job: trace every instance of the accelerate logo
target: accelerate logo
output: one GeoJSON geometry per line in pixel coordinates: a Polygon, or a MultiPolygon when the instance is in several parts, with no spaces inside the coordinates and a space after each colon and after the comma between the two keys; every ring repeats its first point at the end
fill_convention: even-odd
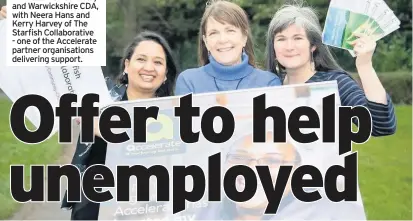
{"type": "Polygon", "coordinates": [[[179,130],[179,123],[178,119],[174,117],[172,109],[167,109],[163,110],[160,110],[158,116],[157,120],[151,118],[147,120],[147,127],[146,125],[147,133],[146,137],[147,143],[132,143],[126,146],[125,155],[134,158],[162,156],[174,154],[178,154],[185,153],[186,149],[185,143],[181,141],[179,130]]]}

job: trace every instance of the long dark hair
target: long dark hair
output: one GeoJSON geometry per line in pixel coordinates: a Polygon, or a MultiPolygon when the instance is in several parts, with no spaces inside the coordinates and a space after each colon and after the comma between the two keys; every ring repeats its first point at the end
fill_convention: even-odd
{"type": "Polygon", "coordinates": [[[289,25],[295,24],[299,25],[305,29],[308,38],[310,42],[310,46],[317,46],[313,54],[315,70],[320,71],[344,71],[339,65],[334,58],[327,45],[323,44],[322,39],[322,30],[316,12],[310,7],[305,7],[303,1],[295,1],[294,4],[287,4],[281,7],[276,13],[270,23],[267,34],[266,53],[266,66],[267,70],[277,74],[278,76],[283,77],[284,67],[276,61],[276,56],[274,50],[274,39],[276,34],[291,26],[289,25]]]}
{"type": "Polygon", "coordinates": [[[139,44],[140,42],[148,40],[154,41],[162,46],[166,54],[166,65],[167,71],[166,76],[167,78],[164,84],[159,87],[156,92],[156,96],[161,97],[169,96],[173,96],[173,94],[177,73],[179,73],[179,69],[176,61],[174,57],[171,49],[167,41],[159,34],[155,32],[149,31],[143,31],[136,36],[128,46],[125,51],[122,59],[120,65],[120,73],[118,77],[118,83],[123,84],[128,84],[128,78],[127,74],[124,74],[125,66],[125,61],[126,59],[130,60],[133,54],[135,49],[139,44]]]}

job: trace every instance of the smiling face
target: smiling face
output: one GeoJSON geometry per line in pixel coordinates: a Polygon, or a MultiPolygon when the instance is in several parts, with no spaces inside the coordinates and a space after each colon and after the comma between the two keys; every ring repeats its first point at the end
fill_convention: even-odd
{"type": "Polygon", "coordinates": [[[311,60],[311,51],[315,51],[315,47],[311,47],[304,28],[295,24],[293,24],[284,30],[276,34],[274,38],[274,49],[277,61],[288,70],[288,69],[293,70],[299,69],[303,67],[310,66],[311,60]]]}
{"type": "Polygon", "coordinates": [[[203,39],[207,49],[218,63],[229,66],[237,64],[241,62],[242,50],[246,46],[247,40],[247,36],[245,36],[240,28],[238,28],[231,24],[224,22],[223,23],[219,22],[212,17],[209,17],[206,26],[205,34],[203,37],[203,39]]]}
{"type": "Polygon", "coordinates": [[[167,66],[166,63],[166,55],[163,47],[159,44],[153,41],[145,40],[147,41],[141,41],[136,47],[130,59],[125,59],[125,72],[128,73],[128,82],[129,86],[144,93],[154,93],[162,84],[166,79],[167,66]]]}

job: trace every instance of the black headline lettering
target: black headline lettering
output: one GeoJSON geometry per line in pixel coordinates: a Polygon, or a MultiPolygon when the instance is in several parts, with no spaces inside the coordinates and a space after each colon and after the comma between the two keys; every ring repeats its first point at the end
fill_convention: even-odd
{"type": "Polygon", "coordinates": [[[59,133],[59,138],[60,142],[71,142],[72,136],[72,127],[68,127],[67,125],[71,125],[72,120],[72,116],[77,116],[77,108],[71,106],[72,102],[77,102],[77,95],[75,94],[64,94],[61,98],[59,107],[56,107],[56,116],[60,116],[59,133]]]}
{"type": "MultiPolygon", "coordinates": [[[[352,142],[359,143],[363,143],[369,139],[371,132],[371,119],[370,112],[363,106],[355,107],[339,107],[339,130],[340,136],[339,143],[340,155],[351,151],[351,146],[352,142]],[[352,118],[359,118],[359,129],[357,133],[352,132],[352,118]]],[[[266,138],[266,120],[269,116],[274,122],[273,142],[286,142],[286,117],[284,111],[279,107],[274,106],[266,107],[265,102],[265,94],[254,98],[253,109],[253,135],[254,142],[265,142],[266,138]]],[[[320,128],[320,119],[315,110],[310,107],[303,106],[293,110],[288,119],[288,129],[292,138],[298,142],[303,143],[312,143],[319,139],[316,133],[312,132],[308,134],[301,133],[300,129],[309,128],[320,128]],[[300,120],[301,116],[307,116],[309,120],[304,122],[300,120]]],[[[323,125],[322,130],[323,138],[323,142],[334,142],[335,138],[334,127],[335,129],[335,95],[333,94],[323,98],[323,125]]]]}
{"type": "MultiPolygon", "coordinates": [[[[30,94],[32,95],[27,95],[20,98],[14,103],[11,109],[10,116],[10,126],[12,131],[16,138],[26,143],[36,144],[41,142],[48,138],[53,129],[54,125],[54,115],[53,108],[46,98],[38,95],[34,95],[30,94]],[[30,107],[34,107],[38,109],[40,113],[41,118],[41,122],[39,127],[36,131],[32,131],[28,130],[25,124],[25,111],[30,107]]],[[[67,135],[63,135],[64,139],[67,135]]]]}
{"type": "MultiPolygon", "coordinates": [[[[357,200],[357,153],[353,153],[345,157],[345,167],[336,165],[328,169],[324,177],[315,166],[302,165],[295,169],[291,166],[280,166],[275,184],[271,178],[269,168],[265,166],[256,166],[258,177],[251,168],[246,166],[234,166],[225,173],[221,182],[221,153],[209,157],[207,174],[198,166],[173,166],[173,213],[185,210],[186,201],[197,202],[204,196],[206,186],[208,186],[208,201],[220,201],[222,185],[227,197],[234,201],[240,202],[247,201],[253,197],[257,188],[258,178],[261,182],[269,203],[264,213],[276,214],[287,186],[291,184],[291,191],[298,200],[309,202],[320,200],[321,196],[314,188],[324,188],[328,198],[333,202],[357,200]],[[239,175],[245,177],[245,189],[240,193],[233,183],[239,175]],[[344,191],[337,190],[336,180],[340,175],[345,178],[344,191]],[[193,188],[190,192],[185,189],[185,177],[193,178],[193,188]],[[303,179],[306,174],[311,175],[311,179],[303,179]],[[304,189],[314,189],[311,193],[304,189]]],[[[111,129],[133,128],[133,142],[146,142],[146,122],[149,118],[158,119],[159,107],[134,107],[133,117],[122,107],[112,106],[104,109],[99,117],[99,108],[93,105],[100,100],[98,94],[88,94],[83,97],[81,107],[72,107],[73,102],[78,102],[77,94],[66,94],[60,97],[59,107],[54,111],[47,99],[37,95],[26,95],[17,100],[12,107],[10,115],[10,126],[16,138],[26,143],[39,143],[48,138],[54,126],[55,117],[59,118],[59,142],[71,142],[72,117],[81,117],[81,142],[95,142],[94,130],[95,118],[99,118],[99,129],[103,139],[111,143],[121,143],[131,140],[126,132],[115,134],[111,129]],[[35,107],[41,114],[40,127],[34,131],[27,130],[24,115],[28,107],[35,107]],[[112,116],[117,116],[119,121],[112,120],[112,116]]],[[[167,169],[159,165],[148,168],[139,165],[129,166],[118,166],[116,179],[108,167],[101,165],[92,165],[82,175],[77,167],[71,165],[47,167],[48,187],[45,193],[44,166],[31,166],[31,189],[24,190],[24,166],[11,166],[11,194],[16,201],[23,202],[33,201],[40,202],[45,200],[60,201],[60,180],[64,175],[69,180],[68,191],[68,202],[80,202],[82,192],[92,202],[106,202],[114,198],[109,191],[101,192],[101,188],[117,188],[117,201],[129,201],[129,177],[136,177],[138,184],[137,201],[149,201],[149,178],[155,175],[157,182],[157,201],[169,201],[171,181],[167,169]]],[[[311,143],[319,139],[315,132],[304,134],[299,129],[317,129],[322,127],[323,142],[335,142],[335,94],[323,98],[323,114],[321,119],[311,107],[298,107],[287,117],[281,107],[274,106],[266,107],[264,94],[254,98],[253,103],[253,142],[264,142],[266,138],[266,121],[269,117],[274,121],[273,142],[285,142],[287,127],[292,138],[301,143],[311,143]],[[308,120],[301,120],[304,115],[308,120]]],[[[180,105],[174,109],[174,115],[179,119],[180,137],[185,143],[197,143],[201,132],[209,142],[220,143],[225,142],[231,138],[235,129],[235,120],[230,110],[220,106],[211,107],[200,116],[200,107],[192,107],[192,94],[180,97],[180,105]],[[192,131],[192,117],[200,117],[201,121],[201,131],[192,131]],[[214,130],[213,123],[218,117],[222,122],[222,129],[218,132],[214,130]]],[[[366,107],[339,107],[339,154],[350,153],[352,142],[363,143],[369,139],[372,125],[370,114],[366,107]],[[357,132],[352,132],[352,122],[356,118],[359,128],[357,132]]]]}
{"type": "MultiPolygon", "coordinates": [[[[345,163],[344,167],[337,165],[330,168],[325,175],[325,181],[318,168],[304,165],[292,171],[292,166],[280,166],[279,171],[274,184],[271,178],[269,168],[265,166],[256,166],[259,175],[257,178],[251,167],[240,165],[231,167],[224,176],[223,188],[228,198],[234,201],[243,202],[250,200],[255,194],[257,186],[257,180],[260,179],[264,189],[268,203],[265,214],[276,214],[289,179],[291,177],[291,189],[296,198],[305,202],[314,202],[321,198],[318,191],[306,192],[303,188],[323,187],[323,182],[327,196],[331,201],[338,202],[343,200],[348,201],[357,201],[357,152],[345,157],[345,163]],[[237,176],[245,176],[245,189],[239,193],[234,183],[237,176]],[[337,190],[336,179],[341,176],[345,177],[344,192],[337,190]],[[312,180],[302,179],[307,174],[311,175],[312,180]]],[[[68,192],[68,198],[71,202],[80,201],[81,188],[86,197],[93,202],[105,202],[115,199],[109,191],[97,191],[98,188],[116,188],[117,196],[117,201],[130,201],[129,180],[133,175],[137,180],[137,201],[149,201],[149,178],[155,175],[157,184],[157,201],[169,201],[169,193],[170,183],[168,170],[159,164],[148,168],[141,166],[117,166],[117,175],[116,179],[109,168],[102,165],[93,165],[86,170],[81,180],[81,175],[76,166],[66,165],[64,166],[47,166],[49,180],[47,191],[47,201],[60,201],[60,177],[65,176],[69,179],[68,192]]],[[[211,174],[219,173],[221,166],[221,155],[218,153],[209,157],[208,165],[217,165],[209,168],[215,171],[208,171],[206,178],[202,169],[197,165],[183,166],[173,166],[173,214],[185,210],[186,201],[195,202],[200,201],[205,192],[206,184],[205,178],[209,179],[208,191],[217,201],[221,187],[221,179],[211,174]],[[193,189],[189,192],[185,190],[185,180],[188,175],[193,179],[193,189]]],[[[24,188],[24,166],[15,166],[11,165],[11,195],[17,202],[26,202],[31,201],[40,202],[45,201],[44,166],[31,166],[31,188],[27,192],[24,188]]]]}
{"type": "MultiPolygon", "coordinates": [[[[253,136],[254,142],[265,142],[266,120],[269,116],[274,122],[273,134],[274,142],[285,142],[287,126],[292,138],[301,143],[311,143],[319,139],[316,133],[302,134],[300,128],[320,128],[320,119],[316,111],[309,107],[299,107],[293,110],[287,121],[284,111],[278,106],[265,107],[265,94],[254,98],[253,117],[253,136]],[[300,120],[301,116],[307,116],[308,121],[300,120]]],[[[48,138],[53,128],[54,116],[53,108],[46,99],[38,95],[26,95],[17,100],[13,105],[10,116],[10,122],[12,131],[19,140],[28,143],[39,143],[48,138]],[[35,131],[29,131],[24,125],[24,112],[31,106],[36,107],[41,114],[41,126],[35,131]]],[[[146,142],[146,119],[151,118],[157,119],[159,107],[134,107],[133,125],[131,125],[131,117],[127,111],[120,107],[112,106],[103,111],[99,119],[99,127],[103,139],[111,143],[121,143],[131,140],[126,133],[116,134],[112,133],[111,128],[134,128],[134,142],[146,142]],[[118,116],[120,120],[115,122],[110,119],[114,116],[118,116]]],[[[88,94],[83,97],[81,107],[71,107],[72,102],[77,102],[77,95],[71,94],[66,94],[60,97],[60,107],[56,107],[56,115],[59,119],[60,131],[59,142],[71,142],[71,121],[72,117],[80,116],[82,124],[81,133],[81,142],[94,142],[94,118],[99,116],[99,108],[92,105],[99,100],[99,96],[95,94],[88,94]]],[[[339,107],[339,131],[340,135],[339,144],[340,154],[350,152],[352,142],[363,143],[369,139],[372,128],[372,123],[370,113],[365,107],[359,106],[355,107],[339,107]],[[357,117],[359,129],[356,133],[352,131],[352,119],[357,117]]],[[[230,139],[234,133],[235,123],[234,117],[229,110],[224,107],[217,106],[207,109],[201,119],[201,129],[205,138],[214,143],[222,143],[230,139]],[[223,121],[222,130],[218,133],[214,131],[213,123],[217,116],[223,121]]],[[[179,118],[180,128],[180,135],[183,142],[190,143],[198,142],[200,132],[192,132],[192,118],[200,115],[199,107],[192,107],[192,94],[180,97],[180,106],[175,107],[175,116],[179,118]]],[[[333,142],[335,133],[331,132],[335,127],[335,113],[334,108],[336,98],[333,94],[323,98],[323,113],[322,120],[323,142],[333,142]]]]}

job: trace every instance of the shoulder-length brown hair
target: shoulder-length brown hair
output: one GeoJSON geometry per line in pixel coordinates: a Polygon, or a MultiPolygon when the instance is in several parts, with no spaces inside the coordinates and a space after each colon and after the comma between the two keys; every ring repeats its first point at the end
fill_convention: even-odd
{"type": "Polygon", "coordinates": [[[198,61],[200,66],[203,66],[209,63],[208,52],[205,44],[203,40],[203,36],[205,35],[206,31],[207,22],[210,17],[212,17],[217,21],[223,23],[227,23],[233,25],[238,28],[240,28],[244,35],[247,36],[247,42],[245,47],[245,51],[249,58],[249,64],[255,67],[255,57],[253,45],[251,32],[249,24],[249,20],[246,12],[239,6],[234,3],[223,0],[209,0],[206,9],[201,20],[199,33],[198,40],[198,61]]]}

